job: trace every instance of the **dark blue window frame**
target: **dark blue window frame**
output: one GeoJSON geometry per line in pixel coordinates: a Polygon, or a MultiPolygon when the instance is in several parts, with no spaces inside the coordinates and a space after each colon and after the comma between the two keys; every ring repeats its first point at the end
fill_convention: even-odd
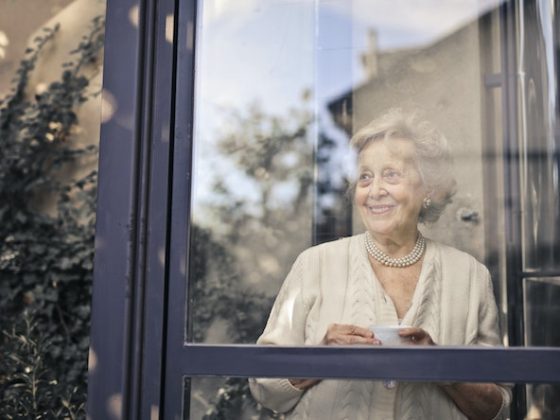
{"type": "MultiPolygon", "coordinates": [[[[188,311],[188,256],[190,185],[192,170],[193,89],[197,2],[193,0],[108,0],[104,80],[104,94],[110,94],[116,103],[116,113],[102,127],[91,347],[88,412],[92,419],[116,418],[108,409],[110,400],[120,402],[117,419],[150,418],[155,409],[161,419],[180,419],[187,401],[183,401],[184,377],[198,376],[371,378],[422,381],[447,381],[560,382],[560,348],[381,348],[372,353],[371,349],[323,347],[266,347],[231,345],[203,345],[186,343],[184,333],[188,311]],[[129,12],[134,6],[140,9],[140,24],[138,30],[129,25],[129,12]],[[165,35],[169,16],[173,17],[175,43],[168,42],[165,35]]],[[[504,133],[506,144],[515,137],[515,74],[506,72],[502,78],[507,125],[504,133]]],[[[507,3],[502,9],[504,25],[504,69],[514,69],[514,48],[508,40],[514,37],[513,6],[507,3]]],[[[510,253],[518,253],[519,232],[515,218],[508,220],[510,253]]],[[[509,280],[516,283],[522,274],[513,262],[509,273],[520,273],[509,280]]],[[[512,334],[517,327],[514,319],[509,326],[512,334]]],[[[518,186],[509,185],[513,192],[518,186]]]]}

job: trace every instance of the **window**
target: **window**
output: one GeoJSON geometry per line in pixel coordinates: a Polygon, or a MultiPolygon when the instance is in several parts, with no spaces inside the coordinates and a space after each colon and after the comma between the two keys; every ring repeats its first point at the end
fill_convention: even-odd
{"type": "MultiPolygon", "coordinates": [[[[555,51],[557,47],[556,11],[546,2],[461,2],[433,7],[413,3],[303,0],[168,2],[143,10],[143,20],[155,24],[155,51],[148,50],[143,73],[153,78],[143,99],[151,106],[146,124],[153,137],[143,143],[136,166],[141,176],[136,187],[141,206],[130,214],[147,217],[133,242],[137,245],[138,283],[133,289],[133,310],[121,307],[131,318],[129,350],[139,345],[145,353],[132,355],[127,380],[136,386],[124,400],[129,407],[154,407],[163,417],[179,417],[194,413],[192,399],[211,401],[216,390],[199,378],[291,377],[411,381],[509,382],[523,384],[556,382],[560,373],[555,338],[547,330],[557,316],[553,297],[559,275],[555,268],[557,183],[555,51]],[[365,232],[350,192],[355,175],[356,156],[348,146],[351,136],[374,118],[395,107],[420,114],[446,135],[454,154],[457,192],[437,223],[420,227],[426,237],[469,253],[489,268],[502,334],[498,339],[509,348],[466,346],[375,348],[301,345],[255,346],[283,280],[300,254],[308,247],[365,232]],[[162,35],[167,10],[175,18],[176,64],[162,35]]],[[[513,391],[512,418],[523,418],[541,394],[520,384],[513,391]]],[[[238,380],[235,398],[249,398],[246,381],[238,380]]],[[[547,400],[551,411],[558,405],[556,397],[547,400]]],[[[222,404],[233,394],[223,394],[222,404]]]]}

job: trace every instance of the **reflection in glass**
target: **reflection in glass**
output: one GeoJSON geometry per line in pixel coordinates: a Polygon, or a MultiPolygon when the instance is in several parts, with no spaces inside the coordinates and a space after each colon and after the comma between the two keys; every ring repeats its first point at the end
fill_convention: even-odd
{"type": "Polygon", "coordinates": [[[297,255],[308,246],[364,231],[353,213],[347,191],[354,160],[347,143],[355,130],[393,106],[420,111],[446,134],[456,157],[456,175],[459,193],[437,224],[423,229],[428,237],[461,248],[483,261],[495,250],[485,243],[484,228],[488,215],[484,209],[496,209],[496,205],[487,205],[482,158],[484,133],[481,112],[482,97],[481,74],[486,56],[495,61],[491,51],[480,51],[491,20],[477,18],[494,13],[500,1],[462,1],[462,7],[408,3],[406,14],[393,18],[393,1],[223,1],[199,2],[195,91],[194,164],[190,248],[190,339],[198,342],[231,343],[253,343],[262,331],[274,297],[297,255]]]}
{"type": "Polygon", "coordinates": [[[519,20],[518,63],[519,87],[519,117],[522,209],[523,263],[525,270],[558,269],[560,258],[560,245],[558,241],[560,225],[560,211],[558,175],[559,164],[558,157],[558,86],[557,54],[559,35],[558,15],[552,8],[558,8],[558,3],[546,1],[518,1],[519,20]]]}
{"type": "MultiPolygon", "coordinates": [[[[524,302],[525,346],[539,346],[560,347],[560,330],[557,326],[560,322],[560,277],[551,278],[528,278],[524,280],[524,302]]],[[[534,411],[531,418],[554,419],[560,417],[560,385],[540,385],[527,386],[527,398],[529,409],[534,411]],[[536,414],[542,414],[541,418],[536,414]]]]}
{"type": "Polygon", "coordinates": [[[263,316],[270,306],[270,289],[278,288],[287,263],[295,258],[300,248],[311,245],[313,202],[312,194],[314,151],[314,132],[312,90],[314,69],[313,34],[315,23],[314,10],[308,2],[244,2],[200,1],[197,55],[199,72],[196,82],[195,117],[195,152],[192,209],[191,260],[192,340],[211,342],[253,342],[262,328],[263,316]]]}
{"type": "Polygon", "coordinates": [[[560,322],[560,277],[554,277],[552,278],[530,278],[524,279],[525,339],[525,345],[530,346],[543,346],[560,347],[560,331],[557,327],[560,322]]]}
{"type": "Polygon", "coordinates": [[[527,419],[552,420],[560,418],[560,385],[556,384],[534,384],[530,385],[527,385],[527,396],[528,406],[526,418],[527,419]]]}
{"type": "MultiPolygon", "coordinates": [[[[281,419],[286,417],[273,412],[261,406],[249,396],[248,399],[244,394],[239,392],[242,388],[247,386],[248,378],[212,377],[185,378],[185,407],[187,407],[183,413],[183,419],[197,420],[224,419],[254,420],[281,419]]],[[[541,396],[544,392],[549,394],[558,388],[553,385],[547,384],[539,384],[535,386],[539,391],[541,396]]],[[[536,402],[528,408],[532,414],[545,412],[539,402],[536,402]]],[[[360,381],[357,380],[345,380],[349,384],[360,381]]],[[[543,420],[556,418],[543,416],[543,420]]],[[[439,386],[434,382],[430,386],[439,386]]],[[[423,420],[431,417],[419,417],[423,420]]],[[[330,405],[325,400],[325,406],[330,405]]]]}

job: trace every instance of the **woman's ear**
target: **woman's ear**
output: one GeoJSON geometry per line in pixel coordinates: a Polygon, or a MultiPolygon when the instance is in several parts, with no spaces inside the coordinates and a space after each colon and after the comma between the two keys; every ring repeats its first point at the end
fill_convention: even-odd
{"type": "Polygon", "coordinates": [[[424,209],[428,209],[432,204],[434,199],[434,190],[432,189],[428,189],[430,190],[427,190],[422,202],[422,205],[424,209]]]}

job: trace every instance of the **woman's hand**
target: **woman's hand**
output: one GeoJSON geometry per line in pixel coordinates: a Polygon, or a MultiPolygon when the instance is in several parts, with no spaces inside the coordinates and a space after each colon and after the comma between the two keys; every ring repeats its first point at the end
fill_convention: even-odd
{"type": "Polygon", "coordinates": [[[323,339],[323,344],[330,345],[353,345],[357,344],[368,345],[379,345],[382,343],[377,339],[375,338],[373,333],[368,329],[353,325],[347,324],[331,324],[328,328],[324,338],[323,339]]]}
{"type": "MultiPolygon", "coordinates": [[[[351,345],[356,344],[373,345],[377,345],[381,344],[379,340],[375,338],[373,333],[368,329],[353,325],[347,324],[331,324],[328,328],[322,343],[328,345],[351,345]]],[[[313,379],[289,378],[291,385],[301,390],[309,389],[320,381],[319,379],[313,379]]]]}
{"type": "Polygon", "coordinates": [[[412,344],[417,345],[436,345],[429,334],[421,328],[413,327],[404,328],[399,331],[399,336],[404,338],[408,338],[412,344]]]}
{"type": "MultiPolygon", "coordinates": [[[[501,404],[504,404],[503,397],[497,385],[493,384],[459,383],[441,383],[440,386],[454,402],[460,410],[464,414],[470,419],[493,419],[501,409],[501,404]]],[[[424,329],[414,327],[400,329],[399,335],[409,339],[412,345],[436,345],[430,335],[424,329]]]]}
{"type": "Polygon", "coordinates": [[[456,383],[452,385],[440,385],[446,394],[451,398],[462,413],[470,419],[493,419],[501,412],[504,405],[509,404],[509,399],[504,396],[497,385],[492,383],[456,383]]]}
{"type": "Polygon", "coordinates": [[[321,381],[318,379],[308,379],[294,378],[290,378],[289,381],[291,385],[300,390],[305,390],[311,387],[321,381]]]}

